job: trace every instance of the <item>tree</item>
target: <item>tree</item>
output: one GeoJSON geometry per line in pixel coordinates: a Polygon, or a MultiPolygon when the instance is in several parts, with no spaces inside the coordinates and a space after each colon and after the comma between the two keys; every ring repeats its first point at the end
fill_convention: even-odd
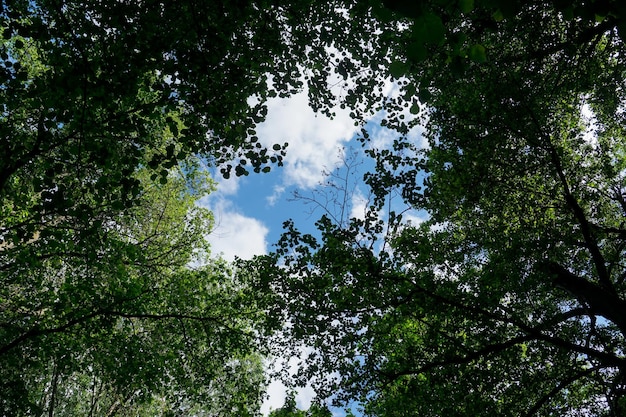
{"type": "Polygon", "coordinates": [[[353,20],[340,11],[341,2],[314,5],[307,1],[283,2],[249,1],[227,2],[208,0],[172,4],[159,2],[135,3],[48,0],[31,2],[7,1],[0,12],[2,39],[0,50],[2,81],[2,164],[0,168],[0,190],[6,195],[18,194],[24,182],[45,190],[68,180],[66,173],[87,182],[79,187],[85,192],[98,192],[115,201],[131,205],[137,184],[127,182],[128,174],[139,165],[149,166],[157,176],[165,178],[168,169],[190,154],[201,153],[226,176],[268,171],[271,164],[281,164],[286,144],[275,144],[270,151],[260,144],[253,128],[265,118],[267,97],[286,96],[302,89],[306,81],[313,108],[330,114],[335,101],[326,84],[334,68],[358,84],[354,90],[339,92],[356,108],[367,92],[380,84],[373,73],[359,73],[347,54],[379,56],[371,42],[361,43],[368,35],[353,39],[347,36],[344,25],[375,30],[375,22],[366,12],[353,20]],[[155,146],[154,139],[167,127],[170,136],[162,146],[155,146]]]}
{"type": "Polygon", "coordinates": [[[275,254],[254,261],[260,272],[260,289],[272,293],[284,310],[288,333],[282,343],[307,344],[315,349],[301,380],[337,372],[340,379],[323,378],[317,387],[319,395],[361,400],[366,415],[623,415],[626,399],[624,348],[626,333],[623,311],[626,304],[624,252],[626,197],[624,146],[624,78],[623,7],[617,2],[387,2],[376,10],[380,19],[398,22],[394,31],[380,35],[395,39],[395,58],[388,70],[403,85],[396,112],[389,112],[386,123],[401,132],[392,150],[370,150],[378,169],[364,178],[376,197],[367,218],[340,225],[324,215],[317,223],[321,236],[304,235],[290,222],[275,254]],[[404,224],[398,211],[386,225],[377,215],[391,194],[399,193],[412,208],[428,212],[429,220],[419,225],[404,224]],[[426,124],[429,147],[420,151],[403,136],[410,125],[402,108],[419,115],[426,124]]]}
{"type": "Polygon", "coordinates": [[[290,392],[285,400],[285,404],[280,409],[273,410],[269,413],[269,417],[330,417],[332,414],[327,407],[314,404],[307,410],[301,410],[296,408],[295,394],[294,392],[290,392]]]}
{"type": "Polygon", "coordinates": [[[355,65],[341,52],[371,49],[372,45],[346,36],[344,24],[358,30],[376,25],[366,12],[353,21],[334,3],[246,1],[108,2],[50,0],[3,2],[0,11],[0,307],[1,414],[111,414],[124,410],[129,413],[182,413],[198,405],[198,412],[253,414],[260,395],[260,368],[253,341],[260,321],[246,285],[246,271],[234,271],[219,261],[195,269],[188,267],[196,251],[206,252],[203,234],[210,230],[210,216],[193,204],[209,188],[195,161],[202,160],[225,176],[269,171],[272,165],[281,165],[287,144],[261,145],[253,129],[265,116],[268,97],[286,96],[302,89],[306,81],[313,108],[330,114],[335,99],[326,86],[332,68],[340,66],[343,79],[361,80],[356,89],[341,93],[357,107],[362,106],[362,92],[380,84],[371,73],[358,73],[355,65]]]}
{"type": "Polygon", "coordinates": [[[3,307],[0,316],[0,357],[2,378],[0,408],[3,415],[106,415],[132,414],[151,415],[177,415],[195,410],[196,415],[231,415],[235,410],[242,415],[255,415],[259,407],[264,383],[263,370],[254,330],[261,322],[242,273],[235,277],[233,269],[223,262],[209,259],[205,236],[211,230],[212,217],[208,211],[195,203],[212,188],[212,183],[197,162],[190,161],[177,172],[171,172],[165,184],[150,180],[148,170],[139,170],[134,177],[142,183],[140,203],[123,212],[111,208],[101,210],[96,217],[70,224],[64,219],[42,225],[28,243],[15,246],[4,246],[0,252],[4,282],[0,295],[3,307]]]}
{"type": "MultiPolygon", "coordinates": [[[[149,317],[153,326],[177,325],[169,308],[187,311],[199,335],[198,309],[212,318],[204,303],[181,305],[171,292],[150,299],[143,293],[162,278],[183,292],[217,276],[231,276],[219,265],[198,274],[185,267],[193,244],[157,254],[178,266],[170,271],[139,244],[150,242],[151,201],[146,187],[156,181],[166,186],[176,168],[194,153],[204,157],[225,176],[265,171],[282,160],[285,145],[259,146],[253,128],[263,119],[267,97],[288,95],[306,86],[313,108],[331,115],[333,103],[351,107],[357,123],[379,108],[386,111],[385,123],[401,134],[391,150],[371,150],[379,169],[366,178],[375,196],[371,214],[347,225],[320,219],[321,239],[302,235],[290,224],[276,256],[255,261],[261,275],[241,275],[258,287],[272,328],[281,317],[289,321],[293,337],[318,349],[309,361],[323,371],[339,371],[341,381],[322,388],[361,398],[369,414],[620,414],[623,406],[623,241],[623,58],[624,8],[618,1],[344,1],[340,2],[220,1],[157,2],[11,1],[1,5],[0,169],[2,284],[2,353],[9,356],[3,406],[12,411],[38,404],[26,394],[47,385],[29,368],[69,360],[69,370],[52,366],[46,392],[55,393],[61,375],[94,374],[74,364],[98,350],[68,330],[85,329],[95,346],[111,346],[102,340],[123,340],[149,317]],[[412,207],[429,211],[430,221],[418,227],[403,225],[399,215],[391,214],[388,226],[375,215],[391,191],[398,191],[412,207]],[[406,116],[424,111],[431,147],[419,153],[403,135],[421,119],[406,116]],[[399,80],[401,96],[385,98],[380,73],[399,80]],[[64,336],[76,349],[66,352],[42,341],[64,336]],[[55,298],[55,285],[65,298],[55,298]]],[[[235,301],[212,306],[236,323],[234,335],[247,335],[251,322],[240,323],[235,301]]],[[[186,237],[185,228],[155,240],[161,250],[186,237]]],[[[128,398],[139,403],[132,392],[112,389],[98,399],[128,398]]],[[[207,348],[230,346],[229,331],[207,348]]],[[[102,357],[131,359],[130,353],[109,350],[102,357]]],[[[110,380],[130,375],[109,365],[110,380]]],[[[187,327],[179,323],[178,331],[149,334],[185,335],[187,327]]],[[[221,358],[245,358],[226,347],[221,358]]],[[[46,404],[60,410],[54,395],[46,404]]],[[[191,390],[191,396],[209,398],[191,390]]]]}

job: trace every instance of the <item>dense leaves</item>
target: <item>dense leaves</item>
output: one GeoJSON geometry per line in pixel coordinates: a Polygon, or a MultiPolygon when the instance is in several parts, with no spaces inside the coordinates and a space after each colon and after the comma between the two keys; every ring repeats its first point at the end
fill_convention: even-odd
{"type": "Polygon", "coordinates": [[[295,396],[293,392],[286,397],[283,407],[269,412],[269,417],[331,417],[332,415],[328,409],[329,408],[313,404],[308,410],[299,410],[296,406],[295,396]]]}
{"type": "MultiPolygon", "coordinates": [[[[429,147],[415,153],[415,145],[402,136],[391,150],[371,149],[378,170],[365,176],[375,196],[370,215],[344,224],[325,216],[317,224],[321,236],[302,235],[290,222],[273,258],[257,260],[263,279],[283,304],[289,333],[283,343],[301,343],[314,348],[300,382],[316,377],[318,394],[339,400],[360,399],[367,415],[528,415],[620,415],[624,414],[626,325],[623,314],[626,303],[624,252],[626,187],[624,169],[624,77],[623,8],[619,2],[388,2],[378,12],[379,18],[399,22],[395,30],[381,34],[394,40],[395,59],[388,68],[392,76],[399,79],[403,93],[396,103],[425,121],[429,147]],[[419,225],[403,224],[401,217],[388,212],[389,225],[374,220],[391,207],[390,199],[400,194],[413,209],[426,211],[430,219],[419,225]]],[[[387,125],[406,135],[403,112],[389,112],[387,125]]]]}
{"type": "MultiPolygon", "coordinates": [[[[131,175],[139,165],[148,168],[165,183],[168,170],[190,155],[200,154],[225,177],[270,171],[272,164],[282,165],[287,138],[270,138],[276,142],[270,149],[260,144],[254,128],[267,114],[265,103],[269,97],[284,97],[306,88],[313,108],[331,115],[331,108],[340,101],[354,109],[354,117],[362,119],[382,97],[381,79],[376,75],[386,69],[383,58],[388,51],[376,35],[377,22],[360,3],[350,4],[355,13],[347,14],[335,3],[242,1],[238,2],[202,1],[167,3],[54,1],[6,1],[0,11],[0,78],[2,111],[0,115],[0,193],[9,206],[28,211],[33,222],[41,222],[46,213],[88,217],[95,208],[82,201],[83,195],[97,204],[112,205],[119,209],[132,206],[142,187],[131,175]],[[354,37],[350,34],[366,29],[362,36],[354,37]]],[[[16,243],[28,240],[31,230],[3,227],[2,239],[16,243]]],[[[1,217],[15,219],[20,215],[7,211],[1,217]]]]}
{"type": "Polygon", "coordinates": [[[265,119],[267,98],[284,97],[307,88],[313,108],[328,114],[340,95],[358,116],[369,111],[381,91],[366,95],[382,82],[373,73],[387,69],[377,60],[375,70],[360,72],[371,60],[386,54],[386,48],[375,48],[376,36],[350,37],[349,32],[375,33],[376,22],[362,5],[351,3],[360,14],[348,15],[334,2],[202,1],[166,2],[15,0],[0,5],[0,314],[0,415],[50,415],[177,414],[245,415],[257,413],[263,377],[254,338],[262,320],[249,296],[246,271],[236,272],[219,261],[193,268],[208,252],[204,237],[210,230],[210,216],[194,203],[211,189],[200,171],[210,166],[226,177],[266,171],[283,162],[287,138],[271,138],[276,143],[269,148],[260,144],[254,127],[265,119]],[[336,76],[343,80],[336,92],[329,92],[328,81],[336,76]]]}
{"type": "Polygon", "coordinates": [[[98,216],[83,220],[58,218],[37,226],[34,236],[27,243],[16,246],[5,244],[1,249],[3,285],[0,295],[3,307],[0,316],[0,356],[2,379],[0,407],[3,415],[36,415],[45,411],[51,415],[112,415],[119,412],[158,415],[192,410],[213,415],[230,415],[235,409],[243,415],[255,413],[258,408],[264,379],[252,328],[260,322],[242,274],[234,280],[232,269],[220,262],[206,260],[207,249],[204,237],[211,227],[212,218],[206,209],[196,206],[196,201],[212,186],[194,164],[186,164],[184,175],[171,173],[165,185],[149,180],[144,169],[134,176],[144,184],[139,204],[122,213],[112,209],[99,211],[98,216]]]}
{"type": "MultiPolygon", "coordinates": [[[[620,1],[445,1],[210,1],[164,2],[5,1],[0,12],[0,283],[0,404],[3,414],[112,414],[120,409],[136,414],[255,414],[262,377],[254,339],[284,323],[276,348],[282,354],[310,349],[299,383],[312,382],[321,396],[360,401],[368,415],[623,415],[626,407],[624,218],[626,214],[624,123],[626,10],[620,1]],[[312,108],[331,116],[335,103],[350,108],[357,124],[382,109],[382,124],[399,132],[391,149],[373,149],[365,131],[362,139],[377,168],[365,177],[373,195],[370,212],[362,219],[323,217],[317,222],[320,236],[304,235],[290,221],[275,254],[240,265],[235,273],[220,261],[199,265],[211,217],[194,203],[208,188],[193,154],[220,170],[224,177],[267,171],[285,157],[285,137],[267,150],[253,131],[265,116],[267,98],[286,96],[306,89],[312,108]],[[405,223],[390,202],[399,196],[410,208],[427,212],[428,220],[418,225],[405,223]],[[421,150],[406,137],[411,127],[424,122],[429,147],[421,150]],[[385,98],[384,82],[389,77],[397,81],[398,93],[385,98]]],[[[274,414],[302,415],[291,403],[274,414]]]]}

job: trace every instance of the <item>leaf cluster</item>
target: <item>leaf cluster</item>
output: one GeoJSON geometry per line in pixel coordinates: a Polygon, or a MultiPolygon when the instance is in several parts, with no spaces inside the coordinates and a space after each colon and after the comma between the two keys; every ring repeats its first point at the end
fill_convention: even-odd
{"type": "Polygon", "coordinates": [[[289,337],[314,348],[299,382],[335,372],[340,376],[315,386],[320,395],[341,401],[360,400],[367,415],[619,415],[623,412],[625,327],[622,312],[626,305],[624,251],[625,180],[623,166],[624,43],[622,6],[616,2],[390,2],[372,2],[375,16],[397,26],[380,35],[390,40],[395,59],[388,68],[393,78],[400,78],[401,93],[385,123],[401,134],[391,150],[369,150],[376,162],[376,171],[365,175],[375,199],[370,211],[376,214],[399,189],[404,202],[428,213],[430,219],[419,225],[403,224],[401,216],[392,216],[387,228],[355,219],[337,225],[325,217],[318,222],[319,238],[305,237],[290,223],[275,253],[282,266],[260,272],[284,301],[289,337]],[[416,146],[406,137],[410,122],[403,120],[402,108],[425,119],[429,147],[419,152],[407,152],[416,146]]]}

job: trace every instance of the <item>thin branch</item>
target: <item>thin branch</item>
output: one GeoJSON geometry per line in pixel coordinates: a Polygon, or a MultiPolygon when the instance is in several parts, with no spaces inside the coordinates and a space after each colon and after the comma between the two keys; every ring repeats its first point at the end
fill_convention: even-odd
{"type": "Polygon", "coordinates": [[[134,396],[140,392],[139,390],[136,390],[131,392],[124,398],[118,398],[111,406],[108,411],[106,415],[106,417],[111,417],[115,415],[123,405],[129,402],[134,396]]]}
{"type": "Polygon", "coordinates": [[[416,369],[406,370],[392,373],[381,371],[379,371],[382,375],[393,380],[405,375],[417,375],[431,370],[435,368],[444,367],[450,365],[457,365],[466,364],[495,353],[499,353],[517,345],[535,339],[531,336],[526,335],[524,336],[519,336],[503,342],[485,346],[466,355],[462,356],[457,356],[439,361],[430,362],[416,369]]]}
{"type": "Polygon", "coordinates": [[[556,395],[560,392],[565,389],[571,384],[584,377],[604,367],[592,367],[576,374],[570,376],[570,377],[563,380],[556,386],[537,401],[524,415],[524,417],[531,417],[537,413],[540,409],[556,395]]]}
{"type": "Polygon", "coordinates": [[[614,191],[614,196],[615,194],[616,199],[620,205],[625,216],[626,214],[626,202],[624,194],[620,188],[616,187],[614,191]]]}
{"type": "Polygon", "coordinates": [[[97,406],[99,397],[101,392],[104,385],[104,382],[96,376],[94,371],[93,377],[91,397],[90,403],[91,401],[90,410],[88,416],[93,417],[97,406]]]}
{"type": "Polygon", "coordinates": [[[570,41],[555,44],[552,46],[546,47],[539,50],[527,52],[524,50],[523,55],[513,56],[503,61],[503,63],[514,63],[519,62],[528,63],[528,56],[530,55],[532,59],[540,60],[557,53],[569,49],[572,45],[577,46],[593,41],[598,36],[616,28],[616,20],[610,17],[605,19],[601,23],[586,29],[578,34],[578,36],[570,41]]]}
{"type": "Polygon", "coordinates": [[[51,395],[48,408],[48,417],[54,417],[54,411],[56,400],[56,392],[57,392],[59,373],[58,364],[55,360],[53,371],[53,377],[51,389],[51,395]]]}
{"type": "Polygon", "coordinates": [[[173,319],[182,319],[201,322],[214,322],[226,327],[223,318],[213,317],[197,316],[185,314],[177,314],[173,313],[165,314],[128,313],[112,310],[98,310],[98,311],[79,317],[70,320],[60,326],[52,328],[43,328],[35,327],[27,331],[10,342],[0,348],[0,355],[4,354],[27,340],[36,338],[42,336],[66,331],[76,325],[84,323],[97,317],[107,317],[107,316],[128,318],[160,320],[173,319]]]}
{"type": "Polygon", "coordinates": [[[591,256],[598,275],[598,280],[603,287],[615,295],[616,292],[607,270],[606,262],[600,250],[594,235],[592,232],[592,227],[585,214],[584,211],[572,193],[571,188],[556,148],[552,143],[548,135],[544,132],[542,127],[534,112],[529,106],[525,106],[528,114],[540,135],[544,141],[543,145],[550,154],[550,158],[563,189],[565,201],[568,206],[573,213],[580,227],[587,248],[591,256]]]}

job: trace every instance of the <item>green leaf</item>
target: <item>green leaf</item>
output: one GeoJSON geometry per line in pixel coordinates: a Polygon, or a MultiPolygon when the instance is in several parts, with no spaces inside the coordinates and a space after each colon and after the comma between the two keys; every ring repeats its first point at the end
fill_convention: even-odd
{"type": "Polygon", "coordinates": [[[389,72],[393,78],[398,79],[404,76],[408,71],[408,67],[404,62],[397,60],[396,60],[389,65],[389,72]]]}
{"type": "Polygon", "coordinates": [[[496,4],[499,10],[502,14],[504,18],[511,19],[515,18],[515,17],[520,11],[522,7],[522,3],[518,0],[496,0],[496,4]]]}
{"type": "Polygon", "coordinates": [[[472,60],[476,62],[483,63],[487,61],[486,51],[484,47],[485,46],[479,45],[481,44],[476,44],[471,47],[470,46],[469,54],[469,58],[472,60]]]}
{"type": "Polygon", "coordinates": [[[423,9],[421,2],[417,1],[397,0],[383,0],[383,5],[387,8],[403,16],[411,19],[415,19],[422,15],[423,9]]]}
{"type": "Polygon", "coordinates": [[[445,39],[446,29],[440,17],[433,13],[427,13],[422,15],[414,21],[412,37],[414,41],[432,44],[441,44],[445,39]]]}
{"type": "Polygon", "coordinates": [[[170,128],[171,132],[174,137],[178,137],[179,133],[178,124],[175,122],[170,124],[170,128]]]}
{"type": "Polygon", "coordinates": [[[380,1],[376,1],[372,7],[372,13],[375,17],[384,22],[389,22],[393,20],[393,15],[392,11],[388,8],[383,6],[380,1]]]}
{"type": "Polygon", "coordinates": [[[428,102],[432,98],[432,94],[429,90],[428,88],[420,88],[418,92],[418,97],[420,101],[424,103],[428,102]]]}
{"type": "Polygon", "coordinates": [[[235,173],[237,177],[250,175],[249,174],[249,173],[243,166],[239,165],[235,166],[235,173]]]}
{"type": "Polygon", "coordinates": [[[562,14],[564,19],[569,21],[573,19],[574,19],[575,16],[574,7],[569,7],[562,10],[562,14]]]}
{"type": "Polygon", "coordinates": [[[474,8],[474,0],[459,0],[459,7],[463,13],[470,13],[474,8]]]}
{"type": "Polygon", "coordinates": [[[423,42],[412,42],[407,48],[406,54],[409,59],[414,62],[419,62],[423,61],[427,58],[428,54],[427,50],[423,42]]]}
{"type": "Polygon", "coordinates": [[[505,16],[504,15],[502,11],[503,10],[497,9],[492,15],[493,19],[497,22],[499,22],[503,21],[505,16]]]}

